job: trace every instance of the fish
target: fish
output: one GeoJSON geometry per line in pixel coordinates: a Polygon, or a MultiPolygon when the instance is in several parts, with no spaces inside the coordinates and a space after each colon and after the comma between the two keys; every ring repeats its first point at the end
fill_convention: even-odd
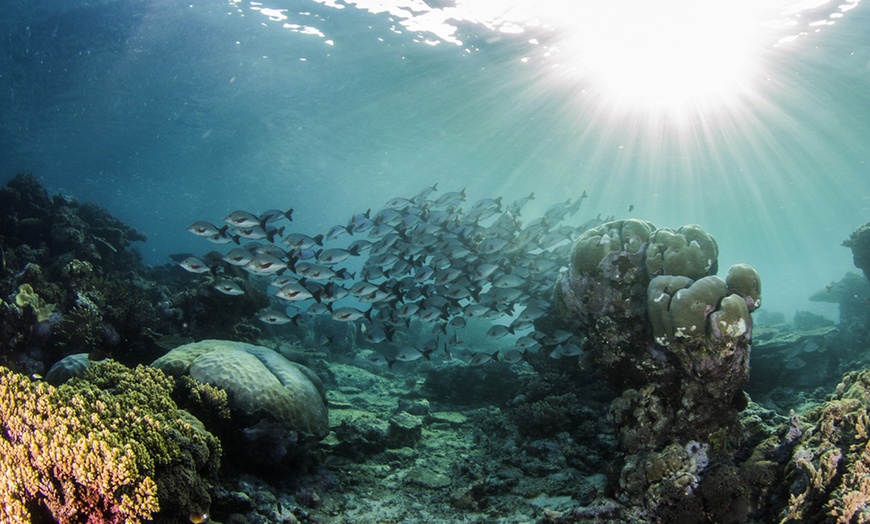
{"type": "Polygon", "coordinates": [[[492,287],[506,289],[513,288],[517,288],[523,286],[527,284],[526,280],[515,275],[509,274],[504,274],[493,279],[492,283],[492,287]]]}
{"type": "Polygon", "coordinates": [[[279,311],[273,310],[268,310],[258,313],[258,319],[265,323],[269,324],[278,325],[282,325],[287,323],[294,322],[295,323],[293,319],[285,314],[279,311]]]}
{"type": "Polygon", "coordinates": [[[343,307],[336,310],[332,311],[332,318],[342,322],[351,322],[363,318],[371,320],[371,315],[372,309],[370,308],[364,312],[352,307],[348,306],[347,307],[343,307]]]}
{"type": "Polygon", "coordinates": [[[280,288],[275,295],[279,298],[290,301],[299,301],[314,298],[311,292],[303,286],[298,283],[288,283],[280,288]]]}
{"type": "Polygon", "coordinates": [[[513,328],[509,326],[499,325],[493,325],[488,329],[486,336],[492,338],[501,338],[509,334],[513,334],[514,332],[513,328]]]}
{"type": "Polygon", "coordinates": [[[251,258],[249,262],[242,267],[249,272],[258,275],[270,275],[282,272],[288,268],[287,263],[283,261],[283,260],[271,255],[258,254],[251,258]]]}
{"type": "Polygon", "coordinates": [[[501,358],[502,361],[508,363],[516,363],[521,361],[526,360],[528,352],[527,350],[520,351],[516,349],[511,349],[504,354],[501,358]]]}
{"type": "Polygon", "coordinates": [[[366,357],[367,361],[372,364],[379,367],[386,366],[393,364],[385,357],[380,353],[373,351],[366,357]]]}
{"type": "Polygon", "coordinates": [[[433,205],[436,207],[446,207],[466,201],[466,189],[464,188],[459,192],[450,192],[444,193],[437,199],[435,201],[433,205]]]}
{"type": "Polygon", "coordinates": [[[422,357],[429,361],[429,353],[425,353],[415,348],[411,347],[403,347],[396,356],[395,360],[403,362],[410,362],[418,360],[422,357]]]}
{"type": "Polygon", "coordinates": [[[283,238],[282,243],[290,247],[301,249],[307,249],[312,248],[315,246],[323,246],[324,234],[319,234],[313,237],[307,235],[302,233],[289,233],[283,238]]]}
{"type": "Polygon", "coordinates": [[[217,235],[225,235],[230,225],[225,225],[219,228],[211,223],[204,221],[196,221],[187,227],[187,230],[197,236],[210,237],[217,235]]]}
{"type": "Polygon", "coordinates": [[[339,237],[344,234],[352,234],[352,230],[349,226],[339,225],[335,225],[327,231],[326,238],[329,240],[333,240],[339,237]]]}
{"type": "Polygon", "coordinates": [[[244,266],[253,261],[254,255],[250,250],[243,248],[234,248],[223,256],[222,260],[234,266],[244,266]]]}
{"type": "Polygon", "coordinates": [[[263,212],[257,217],[261,225],[270,223],[281,219],[285,219],[292,222],[292,215],[294,211],[294,208],[290,208],[286,211],[282,211],[277,209],[270,209],[263,212]]]}
{"type": "Polygon", "coordinates": [[[353,256],[359,256],[359,252],[348,249],[333,248],[319,251],[316,256],[318,264],[329,265],[333,265],[341,262],[353,256]]]}
{"type": "Polygon", "coordinates": [[[249,228],[258,227],[261,225],[261,221],[259,217],[246,211],[241,210],[237,210],[232,212],[223,219],[226,223],[239,228],[249,228]]]}
{"type": "MultiPolygon", "coordinates": [[[[239,243],[240,247],[198,258],[194,268],[201,272],[232,271],[232,266],[241,267],[255,275],[269,276],[268,285],[276,288],[274,303],[310,301],[291,317],[293,322],[322,315],[357,324],[361,338],[370,343],[388,342],[396,330],[406,329],[413,322],[427,322],[432,333],[441,334],[445,356],[459,355],[460,335],[470,317],[493,323],[486,338],[494,339],[525,332],[501,358],[521,360],[528,352],[562,345],[559,354],[573,351],[572,333],[537,329],[534,324],[549,311],[553,275],[570,257],[570,246],[584,228],[603,221],[600,215],[580,228],[566,225],[562,220],[576,213],[587,194],[551,205],[542,216],[521,222],[519,217],[535,197],[533,192],[506,205],[502,196],[478,199],[466,210],[462,206],[467,199],[466,190],[436,194],[437,183],[410,197],[389,198],[382,209],[354,213],[346,224],[334,226],[329,232],[313,236],[294,230],[292,210],[269,209],[258,216],[239,210],[227,215],[221,228],[205,220],[198,230],[201,236],[224,244],[239,243]],[[347,268],[339,267],[345,262],[358,269],[358,277],[347,268]],[[339,245],[344,235],[359,235],[339,245]],[[363,231],[368,239],[358,238],[363,231]]],[[[440,349],[437,340],[417,350],[420,354],[440,349]]],[[[487,352],[477,360],[497,360],[487,352]]],[[[389,365],[402,359],[385,359],[389,365]]],[[[417,356],[407,351],[404,359],[417,356]]]]}
{"type": "Polygon", "coordinates": [[[232,296],[236,296],[244,294],[244,290],[234,281],[229,279],[220,279],[215,283],[213,287],[218,291],[224,294],[232,296]]]}
{"type": "Polygon", "coordinates": [[[499,353],[500,352],[496,351],[490,354],[482,352],[474,353],[474,354],[470,362],[470,366],[479,366],[490,362],[499,360],[499,353]]]}
{"type": "Polygon", "coordinates": [[[198,273],[196,274],[204,273],[212,271],[212,268],[208,266],[205,262],[194,256],[190,256],[181,261],[179,265],[186,270],[192,273],[198,273]]]}

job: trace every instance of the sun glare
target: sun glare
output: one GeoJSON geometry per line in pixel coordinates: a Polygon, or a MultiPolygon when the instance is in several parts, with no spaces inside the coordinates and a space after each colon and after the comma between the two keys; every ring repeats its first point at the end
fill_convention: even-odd
{"type": "Polygon", "coordinates": [[[748,89],[762,49],[759,34],[761,29],[757,9],[745,2],[717,2],[706,0],[671,0],[660,2],[637,0],[616,0],[600,2],[579,2],[570,22],[563,27],[564,37],[559,49],[561,66],[569,68],[589,82],[590,87],[617,106],[675,109],[688,105],[718,103],[748,89]]]}

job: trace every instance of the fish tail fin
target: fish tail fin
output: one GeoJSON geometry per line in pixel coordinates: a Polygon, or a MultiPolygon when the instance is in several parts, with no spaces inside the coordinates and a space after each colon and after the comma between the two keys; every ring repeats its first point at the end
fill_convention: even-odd
{"type": "Polygon", "coordinates": [[[293,208],[289,208],[286,212],[283,213],[283,216],[287,218],[287,220],[292,222],[292,215],[294,211],[294,209],[293,208]]]}
{"type": "Polygon", "coordinates": [[[312,238],[317,245],[322,246],[323,246],[323,242],[325,235],[321,233],[312,238]]]}
{"type": "Polygon", "coordinates": [[[231,235],[232,241],[238,245],[240,245],[240,235],[231,235]]]}
{"type": "Polygon", "coordinates": [[[374,308],[374,307],[373,303],[364,313],[363,311],[363,317],[367,319],[370,322],[372,322],[372,312],[374,308]]]}
{"type": "Polygon", "coordinates": [[[301,313],[298,313],[290,317],[291,322],[294,326],[299,327],[299,320],[301,316],[301,313]]]}
{"type": "Polygon", "coordinates": [[[495,361],[499,361],[499,352],[500,351],[496,350],[491,355],[492,360],[495,361]]]}

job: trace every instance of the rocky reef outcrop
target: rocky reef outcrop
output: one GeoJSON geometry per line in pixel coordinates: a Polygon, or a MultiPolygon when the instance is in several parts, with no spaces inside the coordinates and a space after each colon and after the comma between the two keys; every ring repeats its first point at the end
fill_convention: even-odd
{"type": "Polygon", "coordinates": [[[620,447],[626,454],[617,490],[621,498],[654,511],[658,506],[667,505],[697,487],[713,443],[737,442],[742,436],[737,414],[748,405],[742,389],[748,379],[753,312],[761,304],[761,281],[756,271],[743,263],[729,269],[724,280],[716,275],[718,268],[718,247],[714,238],[697,225],[685,226],[676,230],[655,227],[651,222],[630,219],[607,223],[585,232],[573,245],[570,268],[562,271],[554,291],[555,307],[568,325],[586,336],[585,349],[596,366],[621,393],[610,405],[611,418],[618,430],[620,447]],[[660,479],[668,479],[667,486],[660,486],[660,479]],[[662,474],[648,473],[652,468],[662,474]]]}

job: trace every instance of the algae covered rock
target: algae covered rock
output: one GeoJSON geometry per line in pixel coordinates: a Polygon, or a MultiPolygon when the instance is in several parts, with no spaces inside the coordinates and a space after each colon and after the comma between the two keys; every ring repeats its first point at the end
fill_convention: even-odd
{"type": "Polygon", "coordinates": [[[189,376],[199,382],[217,387],[227,392],[232,418],[229,427],[221,429],[221,436],[234,443],[228,457],[252,465],[274,465],[303,451],[306,444],[320,440],[328,434],[329,426],[325,395],[319,378],[308,368],[290,361],[271,349],[244,343],[220,340],[206,340],[179,346],[151,364],[173,376],[189,376]]]}

